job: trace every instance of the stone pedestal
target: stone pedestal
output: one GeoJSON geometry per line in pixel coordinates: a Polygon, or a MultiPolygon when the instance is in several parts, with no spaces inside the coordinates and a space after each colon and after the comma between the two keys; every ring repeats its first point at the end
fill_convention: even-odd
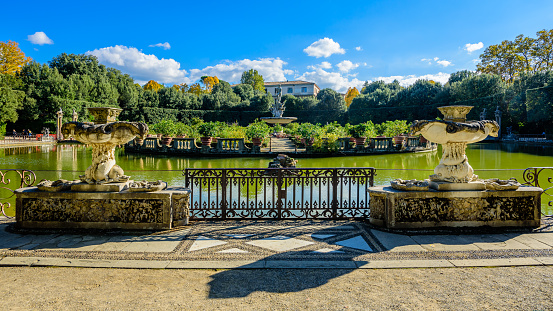
{"type": "Polygon", "coordinates": [[[429,186],[432,189],[440,191],[476,191],[485,190],[486,186],[484,182],[479,181],[463,183],[457,183],[434,181],[430,181],[429,186]]]}
{"type": "Polygon", "coordinates": [[[131,184],[133,180],[125,182],[110,183],[98,184],[90,184],[83,182],[75,184],[71,186],[71,191],[76,192],[119,192],[128,189],[130,182],[131,184]]]}
{"type": "Polygon", "coordinates": [[[474,191],[400,191],[387,186],[368,187],[370,198],[370,220],[371,224],[392,229],[430,228],[437,227],[479,227],[483,226],[498,227],[539,227],[541,214],[541,199],[542,189],[535,187],[522,187],[512,191],[494,191],[490,190],[474,191]]]}
{"type": "Polygon", "coordinates": [[[16,216],[17,226],[21,228],[63,228],[108,229],[127,229],[146,230],[169,229],[175,226],[188,224],[189,212],[189,190],[182,188],[169,188],[163,191],[149,192],[130,192],[126,190],[119,192],[41,192],[35,187],[29,187],[16,190],[16,216]]]}

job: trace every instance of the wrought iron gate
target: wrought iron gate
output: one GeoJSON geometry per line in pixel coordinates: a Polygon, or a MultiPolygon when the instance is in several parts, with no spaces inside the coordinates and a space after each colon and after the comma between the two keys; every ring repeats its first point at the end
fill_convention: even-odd
{"type": "Polygon", "coordinates": [[[375,172],[375,168],[301,168],[271,169],[187,169],[183,171],[186,187],[191,190],[190,214],[192,219],[311,219],[315,218],[328,219],[334,219],[355,218],[364,219],[369,217],[369,198],[366,187],[373,186],[375,172]]]}

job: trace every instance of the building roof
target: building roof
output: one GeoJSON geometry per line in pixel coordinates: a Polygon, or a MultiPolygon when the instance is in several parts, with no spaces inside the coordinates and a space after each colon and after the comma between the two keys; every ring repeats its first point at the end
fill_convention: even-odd
{"type": "Polygon", "coordinates": [[[289,85],[299,85],[304,84],[317,85],[315,84],[317,83],[298,80],[296,81],[292,81],[274,82],[265,82],[264,85],[267,86],[273,86],[284,85],[282,86],[289,85]]]}

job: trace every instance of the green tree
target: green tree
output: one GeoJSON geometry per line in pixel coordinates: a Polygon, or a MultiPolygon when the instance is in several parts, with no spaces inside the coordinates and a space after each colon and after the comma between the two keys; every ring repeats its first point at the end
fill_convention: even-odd
{"type": "MultiPolygon", "coordinates": [[[[21,81],[12,75],[8,74],[4,74],[0,73],[0,127],[4,127],[7,122],[13,122],[17,121],[18,117],[18,113],[17,111],[23,107],[23,100],[25,96],[25,93],[15,89],[18,88],[21,81]]],[[[3,131],[0,135],[4,135],[3,131]]]]}
{"type": "Polygon", "coordinates": [[[66,78],[74,74],[84,75],[88,75],[93,77],[101,75],[105,75],[107,71],[104,65],[99,64],[98,60],[95,56],[91,55],[77,54],[69,54],[63,53],[53,58],[51,61],[47,62],[51,68],[56,68],[61,75],[66,78]]]}
{"type": "Polygon", "coordinates": [[[257,90],[265,93],[264,80],[262,75],[258,73],[258,71],[254,69],[249,69],[251,70],[245,71],[243,72],[241,78],[241,84],[247,84],[251,85],[254,90],[257,90]]]}
{"type": "Polygon", "coordinates": [[[525,72],[535,73],[539,71],[553,69],[553,30],[542,30],[537,33],[537,38],[524,37],[523,35],[518,35],[514,41],[505,40],[499,44],[488,46],[480,57],[481,62],[477,66],[477,70],[482,73],[495,74],[500,76],[507,82],[512,82],[520,75],[525,72]]]}
{"type": "Polygon", "coordinates": [[[242,101],[249,100],[254,96],[254,91],[253,87],[249,84],[237,84],[233,89],[234,93],[238,95],[241,99],[242,101]]]}

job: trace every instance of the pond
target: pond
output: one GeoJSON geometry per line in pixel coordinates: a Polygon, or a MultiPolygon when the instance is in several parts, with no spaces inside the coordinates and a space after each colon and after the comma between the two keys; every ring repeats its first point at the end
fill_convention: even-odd
{"type": "MultiPolygon", "coordinates": [[[[38,180],[45,179],[78,179],[78,175],[83,173],[90,164],[91,158],[91,148],[79,145],[49,145],[45,146],[21,147],[0,149],[0,169],[26,169],[35,171],[38,180]]],[[[126,154],[123,149],[116,149],[117,162],[133,180],[163,180],[174,186],[184,186],[183,169],[188,168],[265,168],[272,158],[195,158],[152,156],[136,154],[126,154]]],[[[524,169],[530,167],[553,167],[553,146],[526,146],[517,144],[497,143],[470,144],[466,152],[470,163],[480,178],[494,178],[507,179],[514,177],[521,181],[524,169]]],[[[398,178],[407,179],[423,179],[428,177],[440,160],[441,151],[412,154],[395,154],[322,158],[300,158],[297,167],[304,168],[331,167],[376,167],[375,185],[389,184],[391,180],[398,178]]],[[[540,176],[540,183],[545,187],[551,186],[546,177],[553,177],[553,172],[549,170],[547,176],[540,176]]],[[[547,202],[542,202],[542,209],[549,214],[553,213],[553,207],[547,206],[547,202]]],[[[544,196],[543,201],[551,199],[544,196]]],[[[6,196],[0,193],[0,197],[6,196]]]]}

